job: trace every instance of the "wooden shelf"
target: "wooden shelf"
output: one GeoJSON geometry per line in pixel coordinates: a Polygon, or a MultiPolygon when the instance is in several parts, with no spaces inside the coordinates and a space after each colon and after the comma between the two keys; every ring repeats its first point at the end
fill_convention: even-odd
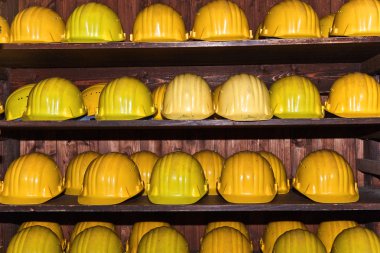
{"type": "Polygon", "coordinates": [[[275,199],[270,203],[260,204],[232,204],[225,201],[219,196],[206,196],[197,203],[190,205],[159,205],[151,204],[146,196],[140,196],[134,199],[128,200],[120,204],[103,206],[93,206],[81,205],[77,203],[77,196],[72,196],[62,195],[43,204],[35,205],[0,205],[0,213],[15,212],[101,212],[141,212],[145,213],[158,212],[239,212],[292,211],[380,211],[380,189],[361,188],[360,191],[360,199],[357,203],[335,204],[316,203],[299,194],[293,190],[284,195],[277,195],[275,199]]]}
{"type": "Polygon", "coordinates": [[[33,68],[74,67],[93,67],[152,66],[237,65],[274,64],[305,63],[364,63],[364,67],[376,72],[372,65],[365,63],[380,54],[380,37],[339,37],[335,38],[315,39],[273,39],[221,42],[188,41],[184,42],[154,43],[137,43],[125,42],[86,44],[53,43],[45,44],[0,44],[0,67],[25,68],[29,67],[33,68]]]}

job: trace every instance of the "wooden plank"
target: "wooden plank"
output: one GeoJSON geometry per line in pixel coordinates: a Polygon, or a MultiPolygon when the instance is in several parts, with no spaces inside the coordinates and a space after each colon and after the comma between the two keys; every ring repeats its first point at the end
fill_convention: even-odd
{"type": "Polygon", "coordinates": [[[373,175],[380,176],[380,160],[361,159],[357,159],[356,164],[357,168],[361,171],[365,173],[368,173],[373,175]]]}
{"type": "Polygon", "coordinates": [[[380,55],[377,55],[361,63],[361,72],[367,73],[370,74],[379,74],[380,72],[380,55]]]}

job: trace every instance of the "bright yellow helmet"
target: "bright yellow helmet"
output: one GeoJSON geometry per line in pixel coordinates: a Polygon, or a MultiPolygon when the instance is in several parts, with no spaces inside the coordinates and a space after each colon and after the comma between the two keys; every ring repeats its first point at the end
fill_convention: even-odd
{"type": "Polygon", "coordinates": [[[150,182],[147,186],[148,197],[151,202],[155,204],[192,204],[198,201],[207,193],[208,189],[207,181],[204,174],[201,166],[199,162],[189,154],[182,152],[173,152],[161,157],[155,164],[151,176],[150,182]]]}
{"type": "Polygon", "coordinates": [[[277,221],[275,222],[270,222],[266,227],[264,231],[263,237],[260,240],[260,248],[263,253],[272,253],[273,247],[277,239],[284,233],[291,230],[296,229],[300,229],[307,230],[307,229],[303,223],[298,221],[277,221]]]}
{"type": "Polygon", "coordinates": [[[325,246],[327,252],[331,252],[332,245],[337,235],[341,233],[344,230],[348,228],[358,226],[358,225],[359,224],[354,221],[350,221],[341,220],[337,221],[326,221],[319,224],[318,228],[317,235],[322,242],[325,246]]]}
{"type": "Polygon", "coordinates": [[[310,5],[300,0],[284,0],[271,8],[265,18],[263,24],[260,34],[261,37],[292,38],[320,38],[321,35],[319,23],[319,19],[316,13],[310,5]]]}
{"type": "Polygon", "coordinates": [[[233,2],[225,0],[215,0],[210,2],[201,8],[196,15],[193,28],[190,34],[190,38],[198,40],[215,41],[247,40],[252,38],[252,32],[249,28],[248,22],[243,10],[238,5],[233,2]]]}
{"type": "Polygon", "coordinates": [[[219,222],[214,222],[208,223],[205,230],[205,234],[209,233],[210,232],[215,229],[222,227],[229,227],[233,228],[237,230],[246,237],[247,240],[250,240],[250,237],[249,232],[247,228],[243,223],[234,221],[217,221],[219,222]]]}
{"type": "Polygon", "coordinates": [[[269,91],[270,93],[270,98],[271,106],[274,115],[280,118],[324,118],[324,113],[319,92],[316,86],[307,78],[295,75],[282,78],[274,82],[271,86],[269,91]]]}
{"type": "Polygon", "coordinates": [[[164,98],[162,114],[165,118],[175,120],[198,120],[205,119],[214,114],[211,91],[210,87],[202,77],[192,74],[182,74],[175,77],[167,86],[164,98]]]}
{"type": "Polygon", "coordinates": [[[329,36],[330,31],[332,28],[335,16],[335,14],[330,14],[320,19],[320,26],[321,34],[323,38],[328,38],[329,36]]]}
{"type": "Polygon", "coordinates": [[[152,94],[154,105],[157,111],[157,112],[154,117],[155,120],[162,120],[162,114],[161,114],[163,107],[163,103],[166,90],[167,86],[167,84],[163,84],[154,89],[154,90],[152,94]]]}
{"type": "Polygon", "coordinates": [[[130,236],[126,244],[126,253],[137,253],[137,249],[140,241],[143,236],[150,231],[155,228],[162,227],[170,227],[169,223],[163,222],[136,222],[138,223],[134,223],[131,231],[130,236]]]}
{"type": "Polygon", "coordinates": [[[8,246],[6,253],[17,253],[34,252],[63,253],[63,249],[62,249],[60,240],[53,231],[46,227],[37,225],[35,226],[27,227],[17,232],[12,238],[8,246]]]}
{"type": "Polygon", "coordinates": [[[84,104],[80,90],[70,81],[62,78],[55,77],[53,78],[49,78],[41,81],[33,87],[29,94],[27,105],[27,108],[22,117],[22,120],[27,121],[40,121],[38,120],[59,121],[80,117],[86,114],[87,110],[84,104]]]}
{"type": "Polygon", "coordinates": [[[372,230],[358,226],[355,227],[347,228],[340,233],[336,238],[333,243],[331,253],[362,253],[366,252],[371,253],[376,253],[380,252],[380,238],[372,230]]]}
{"type": "Polygon", "coordinates": [[[242,233],[235,229],[231,227],[223,226],[225,227],[220,227],[213,230],[206,234],[202,240],[200,248],[200,253],[214,253],[218,252],[239,253],[253,253],[252,247],[253,248],[251,243],[242,233]]]}
{"type": "Polygon", "coordinates": [[[120,239],[116,233],[112,230],[106,227],[102,226],[96,226],[84,230],[76,236],[74,240],[70,243],[70,247],[67,253],[79,253],[100,252],[123,253],[123,247],[120,239]]]}
{"type": "MultiPolygon", "coordinates": [[[[154,166],[157,161],[159,158],[159,156],[149,151],[142,151],[134,153],[130,156],[131,160],[136,164],[140,174],[142,181],[143,179],[144,185],[147,185],[150,181],[151,174],[154,166]]],[[[144,191],[143,195],[147,195],[147,191],[144,191]]]]}
{"type": "Polygon", "coordinates": [[[17,14],[13,21],[11,25],[10,38],[10,43],[40,43],[59,42],[63,41],[65,34],[65,25],[63,20],[57,13],[52,10],[48,8],[38,6],[34,6],[23,10],[17,14]]]}
{"type": "Polygon", "coordinates": [[[0,16],[0,43],[8,43],[9,41],[10,33],[9,35],[10,30],[9,25],[6,19],[0,16]]]}
{"type": "Polygon", "coordinates": [[[380,4],[378,0],[350,0],[341,6],[337,13],[335,17],[330,36],[380,36],[380,4]]]}
{"type": "Polygon", "coordinates": [[[138,246],[137,253],[190,253],[189,249],[188,244],[186,240],[181,233],[180,233],[173,228],[164,226],[160,226],[151,230],[142,237],[138,246]]]}
{"type": "Polygon", "coordinates": [[[201,165],[207,180],[208,181],[209,189],[208,195],[218,195],[216,189],[217,180],[219,177],[221,173],[223,167],[224,159],[220,154],[214,151],[208,150],[203,150],[193,154],[194,158],[198,160],[198,161],[201,165]]]}
{"type": "Polygon", "coordinates": [[[77,7],[68,18],[66,26],[66,41],[76,43],[94,43],[101,42],[124,41],[126,37],[119,18],[115,12],[107,6],[100,3],[90,2],[77,7]]]}
{"type": "Polygon", "coordinates": [[[314,201],[322,203],[349,203],[358,201],[359,197],[357,184],[354,180],[352,169],[343,156],[332,150],[319,150],[311,153],[302,159],[298,167],[295,178],[293,180],[293,187],[302,194],[314,201]]]}
{"type": "Polygon", "coordinates": [[[93,221],[86,221],[84,222],[79,222],[75,225],[70,237],[70,243],[72,243],[77,236],[83,231],[89,228],[95,227],[98,226],[105,227],[115,232],[115,226],[111,223],[107,222],[93,221]]]}
{"type": "Polygon", "coordinates": [[[151,93],[147,86],[139,80],[131,77],[121,77],[112,81],[104,87],[99,99],[99,109],[95,116],[97,120],[133,120],[147,117],[152,115],[155,113],[155,109],[151,93]]]}
{"type": "Polygon", "coordinates": [[[94,116],[97,110],[98,110],[99,102],[100,95],[103,89],[106,85],[106,83],[99,83],[89,87],[82,91],[82,96],[84,104],[88,110],[87,115],[90,116],[94,116]]]}
{"type": "Polygon", "coordinates": [[[306,230],[300,229],[295,229],[286,232],[279,237],[274,244],[272,253],[327,253],[323,244],[316,235],[306,230]]]}
{"type": "Polygon", "coordinates": [[[144,184],[140,177],[138,169],[134,162],[125,155],[120,153],[112,152],[100,156],[93,161],[89,166],[86,171],[83,182],[83,189],[78,198],[78,203],[86,205],[111,205],[120,203],[137,195],[144,189],[144,184]]]}
{"type": "Polygon", "coordinates": [[[216,113],[221,116],[228,119],[238,121],[266,120],[271,119],[273,115],[270,104],[270,98],[268,90],[263,81],[254,76],[246,74],[239,74],[231,77],[223,84],[219,94],[219,98],[215,110],[216,113]]]}
{"type": "Polygon", "coordinates": [[[235,154],[226,159],[219,179],[217,183],[217,192],[227,201],[233,203],[266,203],[273,200],[277,192],[277,185],[275,181],[274,175],[270,165],[267,160],[257,153],[249,151],[242,151],[235,154]]]}
{"type": "Polygon", "coordinates": [[[79,154],[72,159],[70,161],[66,171],[65,182],[65,195],[79,195],[83,187],[83,181],[86,170],[90,163],[98,157],[100,156],[100,153],[90,151],[79,154]]]}
{"type": "Polygon", "coordinates": [[[269,163],[273,171],[274,175],[278,188],[278,194],[285,194],[289,192],[290,188],[290,182],[287,176],[285,167],[283,163],[278,157],[273,154],[269,152],[264,151],[260,151],[259,154],[265,158],[269,163]]]}
{"type": "Polygon", "coordinates": [[[36,84],[29,84],[21,87],[16,90],[10,94],[6,101],[5,106],[5,114],[6,120],[13,120],[21,118],[27,107],[28,97],[30,92],[35,85],[36,84]]]}
{"type": "Polygon", "coordinates": [[[135,20],[133,27],[133,34],[131,34],[130,39],[133,42],[171,42],[186,41],[188,37],[186,31],[184,22],[180,14],[171,7],[161,3],[157,3],[151,5],[140,11],[135,20]]]}
{"type": "Polygon", "coordinates": [[[54,160],[47,155],[40,153],[29,153],[31,154],[22,155],[11,163],[6,172],[4,179],[1,183],[0,203],[5,204],[27,205],[30,204],[41,204],[53,198],[62,193],[64,189],[64,185],[60,170],[54,160]]]}
{"type": "Polygon", "coordinates": [[[30,221],[28,222],[23,222],[18,229],[18,233],[19,232],[23,229],[30,227],[36,226],[40,226],[45,227],[49,229],[57,236],[61,243],[62,249],[65,249],[66,244],[66,240],[64,237],[63,232],[61,226],[57,223],[53,222],[35,221],[30,221]]]}
{"type": "Polygon", "coordinates": [[[351,73],[341,77],[335,81],[331,88],[329,96],[325,104],[325,110],[340,117],[349,118],[376,117],[380,117],[380,84],[372,77],[363,73],[351,73]]]}

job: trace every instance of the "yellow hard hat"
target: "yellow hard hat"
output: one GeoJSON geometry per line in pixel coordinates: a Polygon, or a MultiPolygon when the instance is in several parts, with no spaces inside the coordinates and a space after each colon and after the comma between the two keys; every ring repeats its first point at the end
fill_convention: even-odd
{"type": "Polygon", "coordinates": [[[265,37],[288,38],[320,38],[321,35],[319,23],[319,19],[316,13],[310,5],[300,0],[285,0],[271,7],[264,20],[263,25],[259,36],[265,37]]]}
{"type": "Polygon", "coordinates": [[[86,170],[83,183],[83,189],[78,198],[78,203],[86,205],[111,205],[120,203],[135,196],[144,189],[144,184],[140,177],[138,169],[134,162],[125,155],[120,153],[112,152],[100,156],[93,161],[86,170]]]}
{"type": "Polygon", "coordinates": [[[173,228],[169,227],[161,226],[151,230],[142,237],[138,246],[137,253],[189,253],[188,243],[181,233],[180,233],[173,228]]]}
{"type": "Polygon", "coordinates": [[[41,81],[31,89],[28,99],[27,108],[21,119],[27,121],[32,120],[65,120],[79,117],[85,115],[87,111],[83,102],[80,90],[71,82],[62,78],[54,77],[56,78],[49,78],[41,81]]]}
{"type": "Polygon", "coordinates": [[[255,33],[254,38],[255,40],[259,40],[260,38],[260,33],[263,27],[263,25],[264,24],[260,23],[255,33]]]}
{"type": "Polygon", "coordinates": [[[62,249],[65,249],[66,244],[66,240],[63,235],[63,232],[61,227],[58,223],[52,222],[34,221],[30,221],[28,222],[23,222],[18,229],[18,233],[19,232],[23,229],[30,227],[36,226],[40,226],[45,227],[49,229],[57,236],[61,243],[62,249]]]}
{"type": "Polygon", "coordinates": [[[357,184],[354,180],[352,169],[343,156],[332,150],[319,150],[311,153],[304,157],[297,168],[296,176],[293,180],[293,187],[302,194],[314,201],[322,203],[349,203],[358,201],[359,197],[357,184]]]}
{"type": "Polygon", "coordinates": [[[249,28],[248,22],[243,10],[236,4],[230,1],[224,0],[215,0],[203,6],[196,15],[193,28],[190,34],[190,38],[198,40],[217,41],[246,40],[252,38],[252,32],[249,28]]]}
{"type": "Polygon", "coordinates": [[[278,194],[285,194],[289,192],[290,188],[290,182],[287,176],[285,167],[283,163],[278,157],[273,154],[269,152],[264,151],[260,151],[259,154],[265,158],[269,163],[273,171],[275,179],[277,184],[278,190],[278,194]]]}
{"type": "Polygon", "coordinates": [[[112,230],[106,227],[102,226],[96,226],[84,230],[76,236],[72,243],[70,243],[70,247],[67,253],[79,253],[100,252],[123,253],[123,247],[120,239],[116,233],[112,230]]]}
{"type": "Polygon", "coordinates": [[[167,85],[168,84],[163,84],[154,89],[154,90],[152,94],[153,100],[154,105],[157,111],[157,112],[154,117],[155,120],[160,120],[164,119],[162,117],[161,111],[162,112],[164,97],[166,91],[167,85]]]}
{"type": "Polygon", "coordinates": [[[330,36],[380,36],[380,4],[378,0],[350,0],[340,7],[336,15],[334,21],[330,34],[330,36]]]}
{"type": "Polygon", "coordinates": [[[98,226],[105,227],[113,231],[115,231],[115,226],[111,223],[107,222],[93,221],[88,221],[84,222],[79,222],[75,225],[70,237],[70,243],[72,243],[77,236],[83,231],[89,228],[95,227],[98,226]]]}
{"type": "Polygon", "coordinates": [[[218,103],[216,106],[215,112],[219,115],[225,118],[238,121],[264,120],[271,119],[273,115],[270,105],[270,98],[268,90],[263,81],[254,76],[246,74],[239,74],[231,77],[224,83],[220,91],[218,103]]]}
{"type": "Polygon", "coordinates": [[[88,151],[90,152],[85,152],[77,155],[70,161],[66,171],[65,182],[65,195],[79,195],[83,187],[83,179],[88,166],[95,159],[101,155],[96,152],[88,151]]]}
{"type": "Polygon", "coordinates": [[[14,91],[7,99],[5,105],[5,114],[6,120],[12,120],[16,119],[21,118],[27,107],[28,97],[30,92],[35,85],[36,84],[29,84],[21,87],[14,91]]]}
{"type": "Polygon", "coordinates": [[[199,162],[189,154],[182,152],[173,152],[161,157],[155,164],[151,176],[150,182],[147,186],[148,197],[151,202],[155,204],[193,204],[199,200],[207,193],[208,189],[207,181],[204,174],[201,166],[199,162]]]}
{"type": "Polygon", "coordinates": [[[213,106],[214,110],[216,110],[216,107],[218,103],[219,99],[220,92],[222,87],[222,85],[218,85],[214,90],[212,94],[213,106]]]}
{"type": "Polygon", "coordinates": [[[330,31],[332,28],[335,16],[335,14],[330,14],[320,19],[319,23],[320,23],[321,36],[324,38],[328,38],[329,36],[330,31]]]}
{"type": "Polygon", "coordinates": [[[380,251],[380,240],[378,236],[372,230],[357,226],[356,227],[352,227],[344,230],[337,236],[333,243],[331,253],[379,253],[380,251]]]}
{"type": "Polygon", "coordinates": [[[205,234],[207,234],[213,230],[222,227],[229,227],[233,228],[237,230],[242,234],[249,240],[250,240],[250,237],[249,232],[245,225],[243,223],[234,221],[217,221],[219,222],[214,222],[208,223],[205,230],[205,234]]]}
{"type": "Polygon", "coordinates": [[[202,240],[200,248],[200,253],[214,253],[218,252],[239,253],[253,253],[252,245],[248,239],[240,232],[232,227],[228,227],[224,226],[225,227],[220,227],[213,230],[206,234],[202,240]]]}
{"type": "Polygon", "coordinates": [[[0,43],[8,43],[10,35],[9,34],[9,29],[10,31],[9,25],[6,19],[0,16],[0,43]]]}
{"type": "Polygon", "coordinates": [[[374,117],[380,117],[380,84],[372,77],[363,73],[351,73],[341,77],[335,81],[331,88],[329,96],[325,104],[325,110],[340,117],[349,118],[374,117]]]}
{"type": "Polygon", "coordinates": [[[208,150],[203,150],[193,154],[194,158],[198,160],[198,161],[201,165],[207,180],[208,181],[209,189],[208,195],[218,195],[216,190],[216,186],[217,180],[220,176],[223,167],[224,159],[220,154],[214,151],[208,150]]]}
{"type": "Polygon", "coordinates": [[[298,221],[278,221],[274,222],[270,222],[265,228],[263,237],[260,240],[260,248],[263,253],[272,253],[273,247],[277,239],[284,233],[288,231],[296,229],[300,229],[307,230],[307,229],[304,224],[298,221]]]}
{"type": "Polygon", "coordinates": [[[169,223],[163,222],[136,222],[138,223],[134,223],[131,232],[129,239],[126,244],[126,253],[137,253],[138,244],[143,236],[150,231],[155,228],[162,227],[170,227],[169,223]]]}
{"type": "Polygon", "coordinates": [[[214,114],[211,91],[210,87],[202,77],[192,74],[182,74],[175,77],[167,86],[164,98],[162,113],[163,116],[168,119],[179,120],[199,120],[207,118],[214,114]]]}
{"type": "Polygon", "coordinates": [[[18,205],[33,204],[41,204],[59,195],[64,189],[64,185],[60,170],[54,160],[47,155],[40,153],[29,153],[31,154],[22,155],[11,163],[6,172],[4,179],[1,183],[0,203],[5,204],[14,204],[18,205]]]}
{"type": "Polygon", "coordinates": [[[97,120],[131,120],[138,119],[150,116],[154,114],[155,110],[151,93],[147,86],[137,79],[130,77],[122,77],[112,81],[104,87],[99,99],[99,108],[95,116],[97,120]]]}
{"type": "Polygon", "coordinates": [[[316,86],[308,79],[304,77],[294,75],[282,78],[273,83],[269,89],[271,106],[274,115],[280,118],[324,118],[324,112],[321,104],[321,100],[319,92],[316,86]]]}
{"type": "Polygon", "coordinates": [[[226,159],[221,173],[221,177],[218,179],[217,186],[217,190],[222,197],[227,201],[233,203],[264,203],[272,201],[277,192],[277,185],[275,181],[274,175],[270,165],[267,160],[257,153],[249,151],[242,151],[235,154],[226,159]]]}
{"type": "Polygon", "coordinates": [[[325,247],[327,252],[331,252],[332,245],[337,235],[347,228],[358,226],[358,224],[354,221],[349,221],[342,220],[338,221],[328,221],[320,223],[318,227],[318,231],[317,234],[320,240],[321,240],[325,247]]]}
{"type": "Polygon", "coordinates": [[[7,249],[6,253],[14,253],[37,252],[60,253],[63,253],[63,249],[61,247],[61,243],[59,239],[53,231],[43,226],[36,225],[34,226],[28,227],[17,232],[12,238],[7,249]]]}
{"type": "MultiPolygon", "coordinates": [[[[152,171],[155,164],[159,158],[157,155],[149,151],[141,151],[135,153],[130,156],[131,160],[136,164],[140,173],[141,178],[143,181],[145,186],[149,183],[152,171]]],[[[144,191],[143,195],[147,195],[146,191],[144,191]]]]}
{"type": "Polygon", "coordinates": [[[17,14],[13,21],[11,25],[10,38],[10,42],[15,43],[39,43],[60,42],[64,39],[65,33],[65,25],[63,20],[57,13],[52,10],[48,8],[38,6],[34,6],[23,10],[17,14]]]}
{"type": "Polygon", "coordinates": [[[1,101],[0,102],[0,114],[3,114],[4,112],[4,107],[1,101]]]}
{"type": "Polygon", "coordinates": [[[281,235],[276,241],[273,247],[272,253],[327,253],[323,244],[319,239],[319,238],[312,233],[306,230],[300,229],[296,229],[285,232],[281,235]]]}
{"type": "Polygon", "coordinates": [[[69,17],[66,26],[66,41],[76,43],[94,43],[101,42],[124,41],[126,37],[119,19],[116,13],[107,6],[100,3],[90,2],[77,7],[69,17]]]}
{"type": "Polygon", "coordinates": [[[172,42],[185,41],[188,39],[188,35],[186,31],[184,22],[180,14],[171,7],[161,3],[157,3],[151,5],[140,11],[135,20],[133,27],[133,34],[130,35],[130,40],[133,42],[172,42]]]}
{"type": "Polygon", "coordinates": [[[86,107],[88,111],[86,115],[91,116],[95,115],[96,111],[98,108],[99,101],[100,95],[102,91],[106,84],[107,83],[99,83],[89,87],[82,91],[82,96],[84,104],[86,107]]]}

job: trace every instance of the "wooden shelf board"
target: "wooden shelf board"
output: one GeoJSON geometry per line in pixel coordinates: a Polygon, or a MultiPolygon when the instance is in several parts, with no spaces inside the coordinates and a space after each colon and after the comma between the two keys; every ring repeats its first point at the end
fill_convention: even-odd
{"type": "Polygon", "coordinates": [[[84,212],[141,212],[145,213],[160,212],[244,212],[283,211],[376,211],[380,211],[380,189],[361,188],[360,191],[360,199],[357,203],[335,204],[316,203],[297,193],[293,190],[285,195],[277,195],[275,199],[270,203],[260,204],[232,204],[225,201],[219,196],[206,196],[197,203],[190,205],[159,205],[151,204],[146,196],[140,196],[134,199],[128,200],[120,204],[103,206],[95,206],[81,205],[77,203],[77,197],[73,196],[62,195],[43,204],[35,205],[0,205],[0,213],[15,212],[84,212]]]}

